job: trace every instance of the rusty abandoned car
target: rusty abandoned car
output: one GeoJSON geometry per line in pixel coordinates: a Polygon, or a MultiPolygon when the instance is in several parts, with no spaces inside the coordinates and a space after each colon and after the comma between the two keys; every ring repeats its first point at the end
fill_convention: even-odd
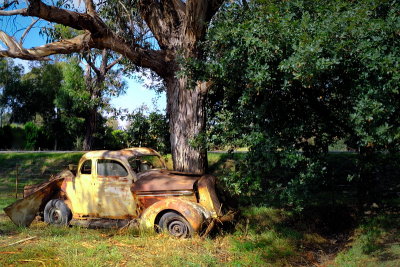
{"type": "Polygon", "coordinates": [[[80,225],[90,227],[109,225],[119,227],[134,224],[142,229],[148,229],[152,231],[165,231],[176,237],[188,237],[201,232],[209,232],[216,222],[231,220],[231,215],[221,216],[221,206],[215,191],[215,177],[210,175],[199,175],[167,170],[164,160],[156,151],[148,148],[130,148],[117,151],[94,151],[84,154],[74,170],[66,170],[42,184],[25,187],[24,198],[5,208],[5,212],[15,224],[28,227],[39,214],[46,223],[58,225],[80,225]]]}

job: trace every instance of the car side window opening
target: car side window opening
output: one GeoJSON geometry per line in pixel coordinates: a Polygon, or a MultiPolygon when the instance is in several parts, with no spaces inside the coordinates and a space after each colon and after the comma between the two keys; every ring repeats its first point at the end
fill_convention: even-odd
{"type": "Polygon", "coordinates": [[[120,162],[113,160],[109,160],[101,159],[97,161],[97,175],[100,176],[105,176],[105,177],[109,176],[120,177],[124,177],[128,176],[128,173],[124,166],[120,162]]]}
{"type": "Polygon", "coordinates": [[[91,174],[92,160],[86,160],[82,165],[80,172],[82,174],[91,174]]]}

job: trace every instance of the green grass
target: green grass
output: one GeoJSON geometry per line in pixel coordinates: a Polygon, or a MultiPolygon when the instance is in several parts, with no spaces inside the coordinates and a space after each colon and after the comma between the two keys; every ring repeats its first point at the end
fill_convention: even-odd
{"type": "Polygon", "coordinates": [[[340,253],[335,260],[335,266],[400,266],[400,232],[399,228],[400,222],[400,218],[399,214],[382,214],[375,217],[367,218],[356,230],[353,241],[348,248],[340,253]]]}
{"type": "Polygon", "coordinates": [[[261,208],[255,213],[252,209],[236,226],[232,233],[223,232],[212,238],[202,239],[198,237],[184,240],[177,239],[164,235],[139,235],[135,232],[112,230],[94,230],[75,227],[63,228],[48,226],[44,223],[35,221],[30,228],[21,228],[14,226],[5,216],[0,216],[0,255],[6,255],[6,257],[0,257],[0,266],[16,264],[22,264],[58,266],[105,266],[116,265],[181,266],[252,266],[256,265],[265,266],[284,266],[289,264],[297,250],[291,238],[274,230],[274,224],[283,222],[284,216],[279,215],[280,211],[265,208],[261,208]],[[270,216],[270,220],[261,227],[253,228],[253,223],[246,232],[246,218],[253,220],[253,216],[258,217],[270,216]],[[11,246],[5,246],[29,237],[35,237],[34,239],[11,246]]]}
{"type": "Polygon", "coordinates": [[[0,196],[6,194],[15,194],[15,181],[18,176],[18,191],[22,197],[23,186],[30,184],[35,184],[47,180],[51,175],[55,175],[66,167],[71,163],[77,164],[83,152],[67,153],[0,153],[0,196]]]}
{"type": "MultiPolygon", "coordinates": [[[[139,234],[133,231],[103,230],[94,230],[76,227],[66,228],[51,227],[42,222],[36,221],[28,228],[18,228],[4,215],[3,208],[15,201],[14,193],[15,173],[12,169],[18,164],[22,185],[46,179],[71,163],[77,163],[82,153],[67,154],[51,153],[13,153],[0,155],[0,266],[14,265],[41,266],[128,266],[134,265],[161,266],[293,266],[306,265],[310,266],[319,264],[327,266],[400,266],[399,227],[400,223],[399,214],[394,212],[365,219],[353,232],[336,232],[328,235],[322,233],[321,221],[326,219],[318,209],[302,214],[294,214],[286,210],[268,207],[242,207],[240,211],[241,215],[234,225],[217,230],[209,238],[203,239],[197,237],[186,240],[179,240],[163,235],[139,234]],[[34,239],[10,246],[6,245],[34,236],[34,239]]],[[[243,154],[231,154],[209,153],[209,169],[217,175],[221,169],[233,171],[236,162],[240,160],[243,154]]],[[[341,173],[345,173],[347,166],[352,161],[340,160],[341,155],[332,159],[342,166],[341,173]]],[[[331,223],[323,222],[323,226],[337,224],[334,220],[344,219],[333,216],[331,223]]],[[[173,163],[169,155],[168,164],[173,163]]]]}

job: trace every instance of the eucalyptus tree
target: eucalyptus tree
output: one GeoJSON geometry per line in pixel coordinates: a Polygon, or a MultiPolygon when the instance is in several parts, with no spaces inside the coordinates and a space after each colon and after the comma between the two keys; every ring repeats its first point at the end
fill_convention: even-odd
{"type": "Polygon", "coordinates": [[[0,56],[21,58],[33,60],[41,59],[54,54],[69,54],[75,52],[81,52],[91,48],[104,49],[110,49],[122,55],[136,68],[150,69],[163,79],[166,87],[167,99],[167,110],[169,117],[173,160],[175,169],[182,171],[204,172],[207,163],[205,146],[194,147],[190,145],[192,139],[205,131],[205,99],[211,84],[209,81],[197,81],[190,83],[186,75],[182,72],[180,61],[187,59],[202,59],[204,55],[198,44],[203,40],[207,29],[210,22],[224,1],[220,0],[162,0],[119,0],[95,2],[91,0],[83,1],[85,5],[84,11],[75,11],[71,9],[72,1],[59,1],[55,4],[36,0],[30,0],[20,4],[16,1],[7,1],[0,12],[0,16],[17,16],[36,17],[49,22],[61,24],[79,30],[83,30],[82,34],[67,40],[63,40],[30,49],[23,48],[21,44],[4,32],[0,32],[0,38],[8,49],[0,51],[0,56]]]}
{"type": "MultiPolygon", "coordinates": [[[[84,70],[85,89],[88,94],[88,99],[84,102],[86,107],[84,117],[85,133],[83,143],[83,150],[91,150],[93,145],[93,141],[97,123],[99,112],[103,111],[109,107],[108,103],[110,96],[118,96],[124,92],[126,84],[122,77],[122,68],[117,65],[121,60],[122,56],[118,57],[108,49],[88,49],[79,53],[71,54],[83,65],[85,65],[84,70]]],[[[69,39],[76,37],[83,32],[61,25],[41,28],[43,32],[51,42],[69,39]]],[[[72,57],[69,54],[67,58],[72,57]]]]}
{"type": "Polygon", "coordinates": [[[86,89],[89,93],[90,97],[90,101],[85,119],[86,130],[83,145],[83,150],[91,150],[93,143],[93,136],[95,132],[98,115],[100,111],[108,107],[109,96],[118,96],[124,92],[126,85],[121,76],[121,69],[113,70],[111,69],[120,61],[121,57],[115,59],[106,48],[101,51],[93,49],[82,54],[82,57],[86,65],[85,75],[86,89]]]}

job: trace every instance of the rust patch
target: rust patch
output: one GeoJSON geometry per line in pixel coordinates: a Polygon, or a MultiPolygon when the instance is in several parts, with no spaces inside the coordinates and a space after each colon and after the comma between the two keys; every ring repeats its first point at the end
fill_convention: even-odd
{"type": "Polygon", "coordinates": [[[133,185],[131,189],[133,191],[161,191],[184,190],[193,190],[193,186],[196,181],[201,177],[199,176],[193,176],[173,174],[172,172],[164,170],[153,170],[138,174],[138,180],[133,185]]]}
{"type": "Polygon", "coordinates": [[[136,197],[137,195],[138,200],[143,208],[146,208],[150,206],[159,201],[161,201],[167,198],[171,197],[175,197],[183,200],[187,200],[193,202],[198,202],[195,200],[197,200],[195,195],[193,191],[187,190],[182,190],[178,191],[158,191],[140,192],[136,192],[136,197]]]}

